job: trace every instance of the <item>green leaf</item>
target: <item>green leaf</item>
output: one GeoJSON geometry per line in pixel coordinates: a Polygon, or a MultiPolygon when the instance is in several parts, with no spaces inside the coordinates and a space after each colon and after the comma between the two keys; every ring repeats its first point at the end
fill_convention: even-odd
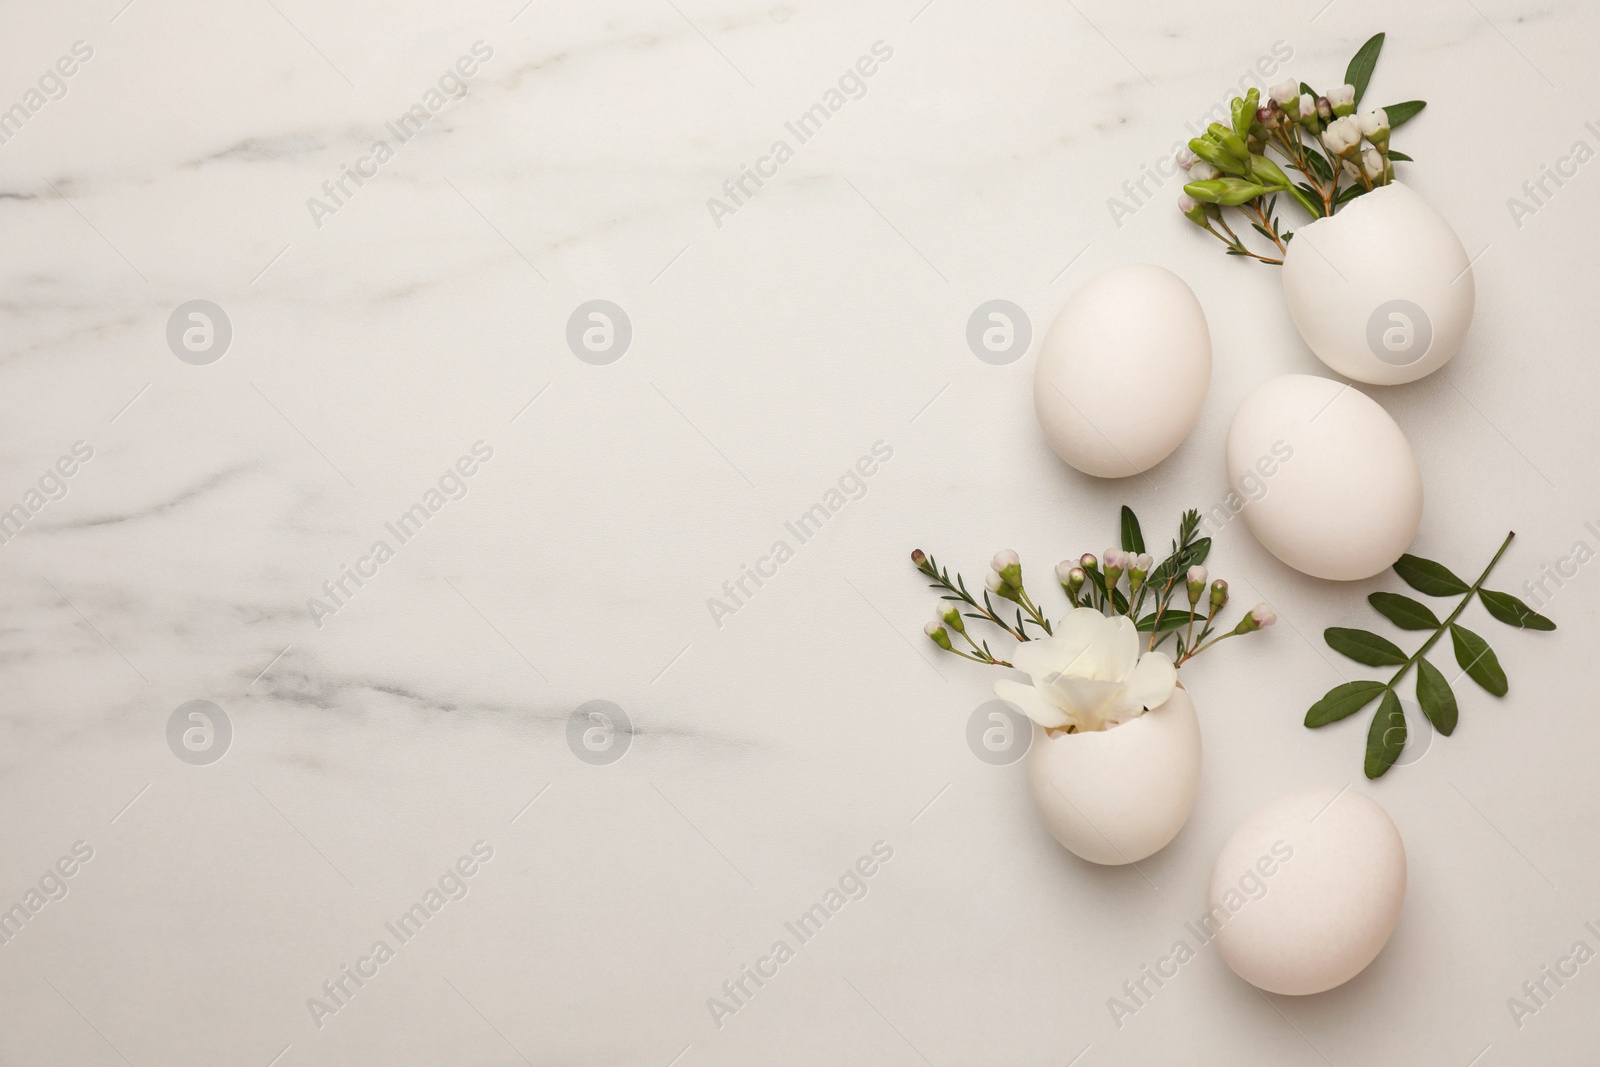
{"type": "Polygon", "coordinates": [[[1152,612],[1136,622],[1136,630],[1140,632],[1155,632],[1166,633],[1187,627],[1192,619],[1196,626],[1203,626],[1207,620],[1206,616],[1197,612],[1193,613],[1183,610],[1167,610],[1162,615],[1158,627],[1156,623],[1156,613],[1152,612]]]}
{"type": "Polygon", "coordinates": [[[1311,149],[1305,153],[1312,170],[1316,171],[1319,178],[1324,181],[1331,181],[1333,177],[1333,172],[1326,158],[1318,151],[1311,149]]]}
{"type": "Polygon", "coordinates": [[[1434,612],[1424,604],[1404,595],[1385,592],[1375,592],[1369,596],[1369,603],[1378,611],[1396,625],[1405,630],[1416,630],[1437,629],[1441,624],[1434,612]]]}
{"type": "Polygon", "coordinates": [[[1335,199],[1335,206],[1341,205],[1358,197],[1364,195],[1370,191],[1366,186],[1359,184],[1353,184],[1345,188],[1339,193],[1335,199]]]}
{"type": "Polygon", "coordinates": [[[1404,153],[1391,149],[1388,154],[1391,161],[1410,162],[1414,161],[1412,157],[1404,153]]]}
{"type": "Polygon", "coordinates": [[[1480,588],[1479,595],[1485,607],[1494,618],[1506,624],[1541,631],[1550,631],[1556,629],[1556,624],[1546,617],[1534,611],[1520,599],[1510,594],[1480,588]]]}
{"type": "Polygon", "coordinates": [[[1176,571],[1181,575],[1186,575],[1188,568],[1203,563],[1208,556],[1211,546],[1211,539],[1203,536],[1178,552],[1170,555],[1160,563],[1146,580],[1146,585],[1159,589],[1176,571]]]}
{"type": "Polygon", "coordinates": [[[1458,662],[1468,676],[1493,695],[1504,696],[1508,690],[1507,678],[1494,652],[1480,636],[1456,623],[1450,627],[1455,654],[1458,662]]]}
{"type": "Polygon", "coordinates": [[[1441,564],[1406,553],[1394,565],[1395,572],[1411,587],[1427,595],[1438,597],[1460,595],[1468,592],[1470,586],[1441,564]]]}
{"type": "Polygon", "coordinates": [[[1391,131],[1413,118],[1426,107],[1426,101],[1413,100],[1386,106],[1383,109],[1388,119],[1391,131]]]}
{"type": "Polygon", "coordinates": [[[1389,688],[1383,683],[1371,680],[1360,680],[1341,684],[1330,691],[1310,708],[1305,716],[1304,725],[1309,728],[1316,728],[1346,717],[1367,706],[1389,688]]]}
{"type": "Polygon", "coordinates": [[[1448,682],[1442,673],[1424,658],[1418,661],[1418,677],[1416,685],[1417,700],[1422,710],[1437,731],[1442,735],[1449,736],[1457,725],[1458,709],[1455,697],[1448,682]]]}
{"type": "Polygon", "coordinates": [[[1364,630],[1338,627],[1325,629],[1325,640],[1334,650],[1358,662],[1371,666],[1399,665],[1407,662],[1408,657],[1399,647],[1379,635],[1364,630]]]}
{"type": "Polygon", "coordinates": [[[1127,505],[1123,505],[1121,511],[1121,546],[1124,551],[1138,553],[1145,553],[1145,546],[1139,522],[1134,512],[1127,505]]]}
{"type": "Polygon", "coordinates": [[[1370,779],[1380,778],[1395,762],[1405,747],[1407,731],[1403,710],[1399,699],[1393,690],[1387,690],[1369,729],[1364,769],[1366,776],[1370,779]]]}
{"type": "Polygon", "coordinates": [[[1355,91],[1355,99],[1358,104],[1365,91],[1375,68],[1386,34],[1379,32],[1363,44],[1349,63],[1345,75],[1344,82],[1353,86],[1355,91]]]}
{"type": "Polygon", "coordinates": [[[1309,94],[1314,98],[1318,97],[1320,94],[1307,83],[1301,80],[1300,85],[1300,91],[1302,95],[1309,94]]]}

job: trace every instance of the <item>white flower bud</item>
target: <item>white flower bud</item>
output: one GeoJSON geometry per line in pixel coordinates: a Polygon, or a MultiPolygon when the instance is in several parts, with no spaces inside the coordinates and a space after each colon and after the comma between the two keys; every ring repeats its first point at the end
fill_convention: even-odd
{"type": "Polygon", "coordinates": [[[1286,110],[1291,102],[1297,99],[1300,94],[1298,82],[1291,79],[1280,83],[1270,89],[1271,98],[1286,110]]]}
{"type": "Polygon", "coordinates": [[[1385,168],[1385,162],[1381,154],[1376,148],[1370,146],[1365,148],[1361,156],[1363,169],[1367,178],[1376,182],[1382,178],[1385,168]]]}
{"type": "Polygon", "coordinates": [[[1343,157],[1351,153],[1360,142],[1362,134],[1357,122],[1348,117],[1334,119],[1323,133],[1323,141],[1328,150],[1335,155],[1343,157]]]}
{"type": "Polygon", "coordinates": [[[1298,103],[1298,112],[1297,116],[1300,121],[1304,121],[1316,115],[1316,99],[1312,94],[1306,93],[1300,96],[1298,103]]]}
{"type": "Polygon", "coordinates": [[[1386,113],[1383,109],[1377,108],[1360,115],[1357,119],[1361,132],[1370,139],[1381,132],[1388,130],[1389,125],[1386,113]]]}
{"type": "Polygon", "coordinates": [[[1329,91],[1326,95],[1330,102],[1336,108],[1343,106],[1353,106],[1355,99],[1355,90],[1353,85],[1345,84],[1329,91]]]}
{"type": "Polygon", "coordinates": [[[1276,614],[1268,604],[1261,603],[1252,608],[1251,615],[1259,629],[1274,625],[1277,620],[1276,614]]]}
{"type": "Polygon", "coordinates": [[[1131,564],[1131,569],[1147,573],[1151,570],[1154,565],[1153,556],[1147,553],[1141,553],[1134,558],[1131,564]]]}
{"type": "Polygon", "coordinates": [[[1197,158],[1190,149],[1186,147],[1181,149],[1176,156],[1176,161],[1181,168],[1188,171],[1197,162],[1197,158]]]}
{"type": "Polygon", "coordinates": [[[1220,177],[1221,173],[1215,166],[1203,160],[1199,160],[1188,170],[1191,181],[1203,181],[1212,180],[1220,177]]]}
{"type": "Polygon", "coordinates": [[[1055,567],[1054,572],[1058,582],[1064,585],[1068,583],[1070,579],[1071,571],[1079,566],[1077,561],[1069,560],[1065,560],[1058,563],[1055,567]]]}
{"type": "Polygon", "coordinates": [[[1003,573],[1008,567],[1020,565],[1020,559],[1016,551],[1007,549],[997,552],[991,562],[992,568],[997,572],[1003,573]]]}

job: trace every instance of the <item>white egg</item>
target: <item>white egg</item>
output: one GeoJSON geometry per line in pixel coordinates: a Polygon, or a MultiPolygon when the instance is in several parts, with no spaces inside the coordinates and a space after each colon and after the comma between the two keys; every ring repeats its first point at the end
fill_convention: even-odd
{"type": "Polygon", "coordinates": [[[1330,217],[1298,227],[1286,253],[1281,276],[1289,311],[1304,339],[1323,362],[1342,375],[1371,384],[1398,384],[1413,381],[1439,368],[1455,354],[1465,339],[1473,317],[1475,283],[1465,249],[1448,222],[1413,190],[1396,182],[1356,198],[1330,217]]]}
{"type": "Polygon", "coordinates": [[[1334,787],[1297,792],[1276,799],[1249,816],[1225,843],[1216,861],[1209,889],[1209,911],[1203,922],[1229,966],[1242,978],[1261,989],[1279,994],[1304,995],[1325,991],[1352,979],[1378,956],[1398,922],[1406,888],[1406,858],[1402,838],[1388,814],[1372,799],[1351,789],[1334,787]]]}
{"type": "Polygon", "coordinates": [[[1060,458],[1078,470],[1097,477],[1125,477],[1148,470],[1170,455],[1192,428],[1202,406],[1211,377],[1211,343],[1203,310],[1190,288],[1169,270],[1150,264],[1130,264],[1107,271],[1080,288],[1062,308],[1044,337],[1035,368],[1034,397],[1036,413],[1049,445],[1060,458]]]}
{"type": "Polygon", "coordinates": [[[1165,703],[1129,721],[1103,731],[1050,735],[1035,723],[1033,741],[1026,758],[1030,795],[1047,828],[1060,844],[1086,860],[1107,866],[1139,862],[1173,840],[1190,814],[1199,785],[1202,752],[1198,717],[1188,692],[1180,686],[1165,703]]]}
{"type": "Polygon", "coordinates": [[[1233,419],[1226,442],[1226,469],[1234,498],[1229,502],[1261,544],[1287,565],[1317,578],[1354,581],[1374,576],[1394,564],[1413,542],[1422,516],[1423,488],[1417,461],[1404,433],[1381,406],[1352,386],[1315,376],[1287,375],[1266,382],[1244,398],[1233,419]]]}

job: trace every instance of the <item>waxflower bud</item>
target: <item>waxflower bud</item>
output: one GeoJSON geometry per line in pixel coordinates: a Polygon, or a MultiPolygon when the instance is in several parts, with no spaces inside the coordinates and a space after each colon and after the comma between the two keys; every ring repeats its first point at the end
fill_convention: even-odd
{"type": "Polygon", "coordinates": [[[1176,161],[1179,167],[1185,170],[1189,170],[1197,162],[1197,158],[1191,150],[1186,147],[1179,150],[1176,154],[1176,161]]]}
{"type": "Polygon", "coordinates": [[[1277,621],[1277,617],[1268,604],[1262,603],[1255,606],[1239,623],[1234,630],[1234,634],[1246,634],[1272,625],[1277,621]]]}
{"type": "Polygon", "coordinates": [[[1330,153],[1343,158],[1354,154],[1359,146],[1362,137],[1359,125],[1350,117],[1342,117],[1332,121],[1322,135],[1324,144],[1330,153]]]}
{"type": "Polygon", "coordinates": [[[1074,605],[1078,604],[1079,597],[1087,578],[1086,572],[1080,567],[1074,567],[1069,571],[1068,578],[1065,584],[1066,590],[1074,605]]]}
{"type": "Polygon", "coordinates": [[[1353,85],[1346,84],[1338,87],[1326,95],[1332,106],[1334,115],[1342,117],[1348,116],[1355,111],[1355,90],[1353,85]]]}
{"type": "Polygon", "coordinates": [[[959,609],[953,605],[941,605],[936,610],[936,623],[941,624],[958,633],[965,633],[965,626],[959,609]]]}
{"type": "Polygon", "coordinates": [[[1103,555],[1105,566],[1105,581],[1108,592],[1116,586],[1125,568],[1126,560],[1122,552],[1115,549],[1109,549],[1103,555]]]}
{"type": "Polygon", "coordinates": [[[1008,585],[1020,587],[1022,583],[1021,578],[1020,559],[1016,552],[1008,549],[996,553],[991,562],[992,567],[1008,585]]]}
{"type": "Polygon", "coordinates": [[[1217,579],[1212,582],[1209,603],[1209,615],[1214,618],[1219,611],[1224,607],[1228,599],[1228,583],[1222,579],[1217,579]]]}
{"type": "Polygon", "coordinates": [[[1296,99],[1300,95],[1298,83],[1291,79],[1280,83],[1270,89],[1271,98],[1281,106],[1287,108],[1290,102],[1296,99]]]}
{"type": "Polygon", "coordinates": [[[1387,164],[1382,154],[1376,148],[1369,146],[1363,150],[1361,157],[1362,167],[1366,177],[1377,184],[1382,184],[1387,164]]]}
{"type": "Polygon", "coordinates": [[[1280,127],[1284,119],[1284,114],[1280,108],[1273,105],[1257,109],[1255,118],[1257,123],[1267,130],[1274,130],[1280,127]]]}
{"type": "Polygon", "coordinates": [[[1319,122],[1325,126],[1335,118],[1332,102],[1325,96],[1321,96],[1316,99],[1316,116],[1319,122]]]}
{"type": "Polygon", "coordinates": [[[1300,97],[1296,106],[1296,117],[1304,125],[1314,131],[1318,128],[1319,121],[1317,98],[1308,93],[1304,93],[1300,97]]]}
{"type": "Polygon", "coordinates": [[[1189,604],[1192,609],[1197,605],[1204,592],[1208,574],[1205,567],[1197,565],[1189,568],[1186,577],[1187,594],[1189,604]]]}
{"type": "Polygon", "coordinates": [[[1194,181],[1209,181],[1221,177],[1221,173],[1215,166],[1202,160],[1198,160],[1189,170],[1190,179],[1194,181]]]}
{"type": "Polygon", "coordinates": [[[1206,226],[1206,213],[1204,205],[1185,194],[1179,197],[1178,204],[1181,213],[1187,218],[1198,225],[1206,226]]]}
{"type": "Polygon", "coordinates": [[[1098,569],[1098,563],[1096,557],[1092,554],[1086,553],[1080,557],[1079,563],[1081,567],[1087,571],[1093,571],[1098,569]]]}
{"type": "Polygon", "coordinates": [[[1356,118],[1358,125],[1364,137],[1380,150],[1386,149],[1389,141],[1390,128],[1386,112],[1378,107],[1356,118]]]}
{"type": "Polygon", "coordinates": [[[950,638],[946,630],[936,622],[930,621],[924,628],[924,633],[939,647],[946,650],[953,650],[950,638]]]}
{"type": "Polygon", "coordinates": [[[923,569],[927,567],[927,558],[923,550],[917,549],[912,552],[911,557],[913,563],[919,569],[923,569]]]}
{"type": "Polygon", "coordinates": [[[1136,595],[1142,586],[1153,564],[1153,558],[1148,554],[1140,553],[1127,560],[1130,586],[1130,592],[1136,595]]]}
{"type": "Polygon", "coordinates": [[[1002,598],[1020,603],[1019,595],[1016,588],[1005,580],[1004,576],[997,572],[991,570],[985,580],[986,587],[989,591],[1002,598]]]}

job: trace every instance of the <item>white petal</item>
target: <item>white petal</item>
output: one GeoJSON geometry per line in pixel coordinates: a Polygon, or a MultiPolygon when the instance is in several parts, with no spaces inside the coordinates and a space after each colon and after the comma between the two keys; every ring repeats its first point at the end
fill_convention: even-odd
{"type": "Polygon", "coordinates": [[[1171,660],[1162,652],[1156,651],[1143,654],[1125,682],[1118,701],[1119,710],[1152,709],[1166,702],[1170,697],[1176,685],[1176,670],[1171,660]]]}
{"type": "Polygon", "coordinates": [[[1121,682],[1126,680],[1133,670],[1139,657],[1139,635],[1133,621],[1126,616],[1119,615],[1111,619],[1103,637],[1099,650],[1100,660],[1100,673],[1095,676],[1110,681],[1121,682]]]}
{"type": "Polygon", "coordinates": [[[1055,628],[1053,636],[1020,644],[1011,658],[1016,667],[1028,673],[1036,685],[1043,685],[1046,678],[1068,668],[1082,659],[1085,651],[1093,642],[1100,625],[1106,621],[1098,611],[1088,608],[1077,608],[1065,615],[1055,628]]]}
{"type": "Polygon", "coordinates": [[[1103,729],[1105,713],[1111,710],[1122,688],[1116,683],[1062,674],[1056,677],[1047,691],[1050,700],[1064,708],[1084,729],[1092,730],[1103,729]]]}
{"type": "Polygon", "coordinates": [[[1011,680],[1000,680],[993,685],[996,696],[1010,704],[1042,726],[1056,728],[1064,727],[1072,721],[1066,713],[1048,700],[1034,687],[1011,680]]]}

